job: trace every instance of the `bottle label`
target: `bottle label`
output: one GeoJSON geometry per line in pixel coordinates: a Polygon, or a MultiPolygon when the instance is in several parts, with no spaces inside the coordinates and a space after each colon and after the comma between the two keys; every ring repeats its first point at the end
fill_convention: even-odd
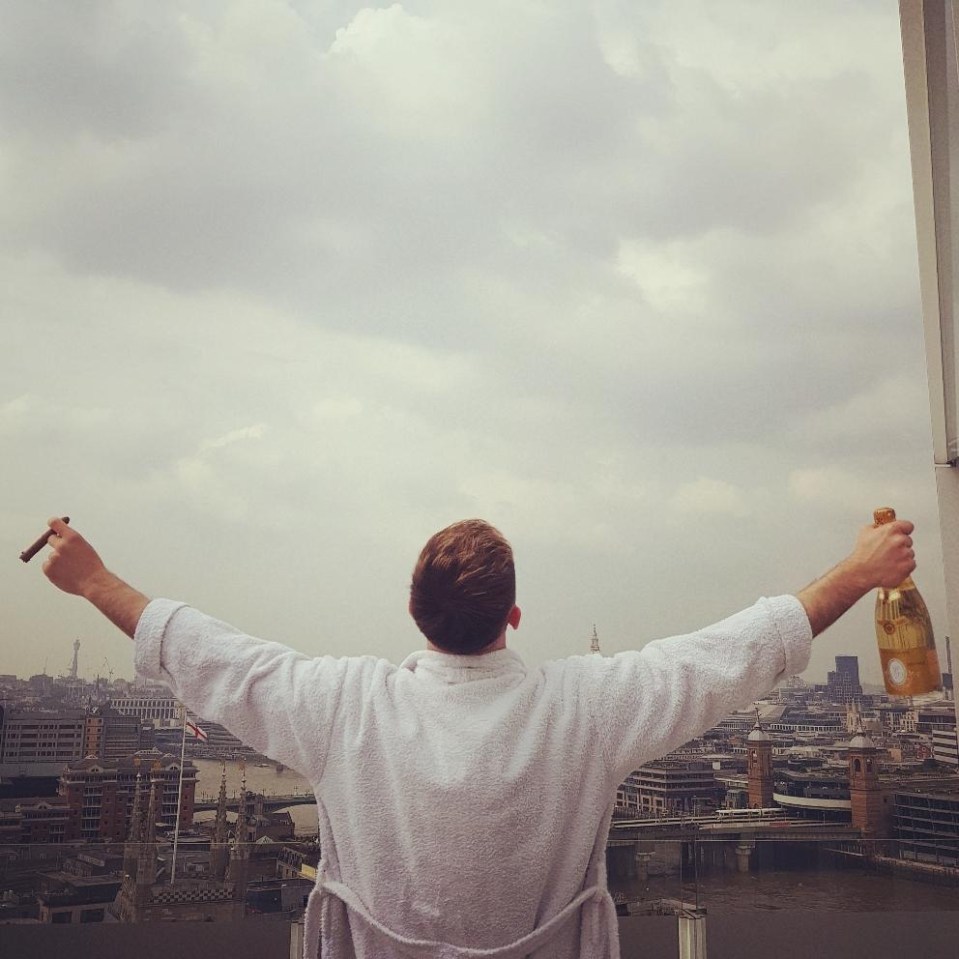
{"type": "Polygon", "coordinates": [[[905,664],[899,658],[893,658],[888,661],[887,667],[889,678],[894,685],[901,686],[905,684],[908,678],[908,670],[905,664]]]}
{"type": "Polygon", "coordinates": [[[940,689],[942,681],[937,657],[935,649],[888,650],[884,649],[880,651],[883,675],[887,692],[899,696],[920,695],[940,689]]]}

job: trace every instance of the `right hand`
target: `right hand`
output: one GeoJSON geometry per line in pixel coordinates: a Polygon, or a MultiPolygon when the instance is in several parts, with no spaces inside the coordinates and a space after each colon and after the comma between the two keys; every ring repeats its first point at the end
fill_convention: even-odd
{"type": "Polygon", "coordinates": [[[877,587],[893,588],[903,582],[916,568],[915,556],[911,537],[914,527],[910,521],[897,520],[877,526],[870,525],[863,528],[858,535],[855,546],[848,560],[863,578],[863,583],[867,591],[877,587]]]}
{"type": "Polygon", "coordinates": [[[92,585],[107,572],[104,565],[96,551],[82,536],[58,517],[53,517],[48,522],[51,532],[48,542],[50,551],[43,564],[43,572],[54,585],[65,592],[75,595],[86,595],[92,585]]]}

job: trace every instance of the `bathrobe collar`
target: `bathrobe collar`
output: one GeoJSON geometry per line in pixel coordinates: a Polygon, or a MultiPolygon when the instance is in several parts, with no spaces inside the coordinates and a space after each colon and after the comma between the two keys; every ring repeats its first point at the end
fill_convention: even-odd
{"type": "Polygon", "coordinates": [[[445,683],[460,683],[492,678],[509,673],[526,673],[526,667],[520,655],[507,647],[492,652],[478,655],[459,655],[444,653],[426,649],[414,652],[402,662],[400,668],[408,670],[423,679],[432,679],[445,683]]]}

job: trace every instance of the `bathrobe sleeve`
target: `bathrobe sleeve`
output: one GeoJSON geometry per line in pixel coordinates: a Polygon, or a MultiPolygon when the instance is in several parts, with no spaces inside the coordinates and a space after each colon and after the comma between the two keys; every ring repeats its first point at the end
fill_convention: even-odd
{"type": "Polygon", "coordinates": [[[150,602],[142,614],[134,636],[137,674],[164,682],[195,715],[220,724],[257,751],[291,767],[315,783],[319,781],[329,748],[331,724],[345,687],[363,667],[363,659],[324,657],[310,658],[280,644],[256,639],[189,606],[158,598],[150,602]]]}
{"type": "Polygon", "coordinates": [[[780,679],[801,672],[808,664],[813,635],[803,606],[793,595],[762,599],[748,609],[693,634],[651,642],[638,651],[625,652],[609,658],[590,657],[595,664],[593,697],[601,704],[595,720],[600,726],[604,752],[618,781],[644,763],[661,757],[714,726],[728,712],[745,706],[771,691],[780,679]]]}

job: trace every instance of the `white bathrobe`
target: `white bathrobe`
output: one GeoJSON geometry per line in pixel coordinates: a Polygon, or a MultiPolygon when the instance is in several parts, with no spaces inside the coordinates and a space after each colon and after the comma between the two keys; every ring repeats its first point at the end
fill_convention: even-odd
{"type": "Polygon", "coordinates": [[[466,657],[421,650],[398,666],[375,657],[311,658],[278,644],[255,639],[180,603],[156,599],[147,606],[136,629],[136,666],[141,675],[164,681],[192,711],[224,725],[250,746],[304,774],[316,790],[322,860],[306,916],[306,957],[316,959],[321,939],[323,959],[522,959],[614,959],[619,955],[614,904],[606,889],[605,848],[616,788],[630,772],[712,727],[724,714],[769,692],[780,678],[803,671],[808,661],[812,631],[796,597],[771,598],[698,633],[649,643],[641,650],[608,657],[584,654],[529,668],[512,649],[466,657]]]}

